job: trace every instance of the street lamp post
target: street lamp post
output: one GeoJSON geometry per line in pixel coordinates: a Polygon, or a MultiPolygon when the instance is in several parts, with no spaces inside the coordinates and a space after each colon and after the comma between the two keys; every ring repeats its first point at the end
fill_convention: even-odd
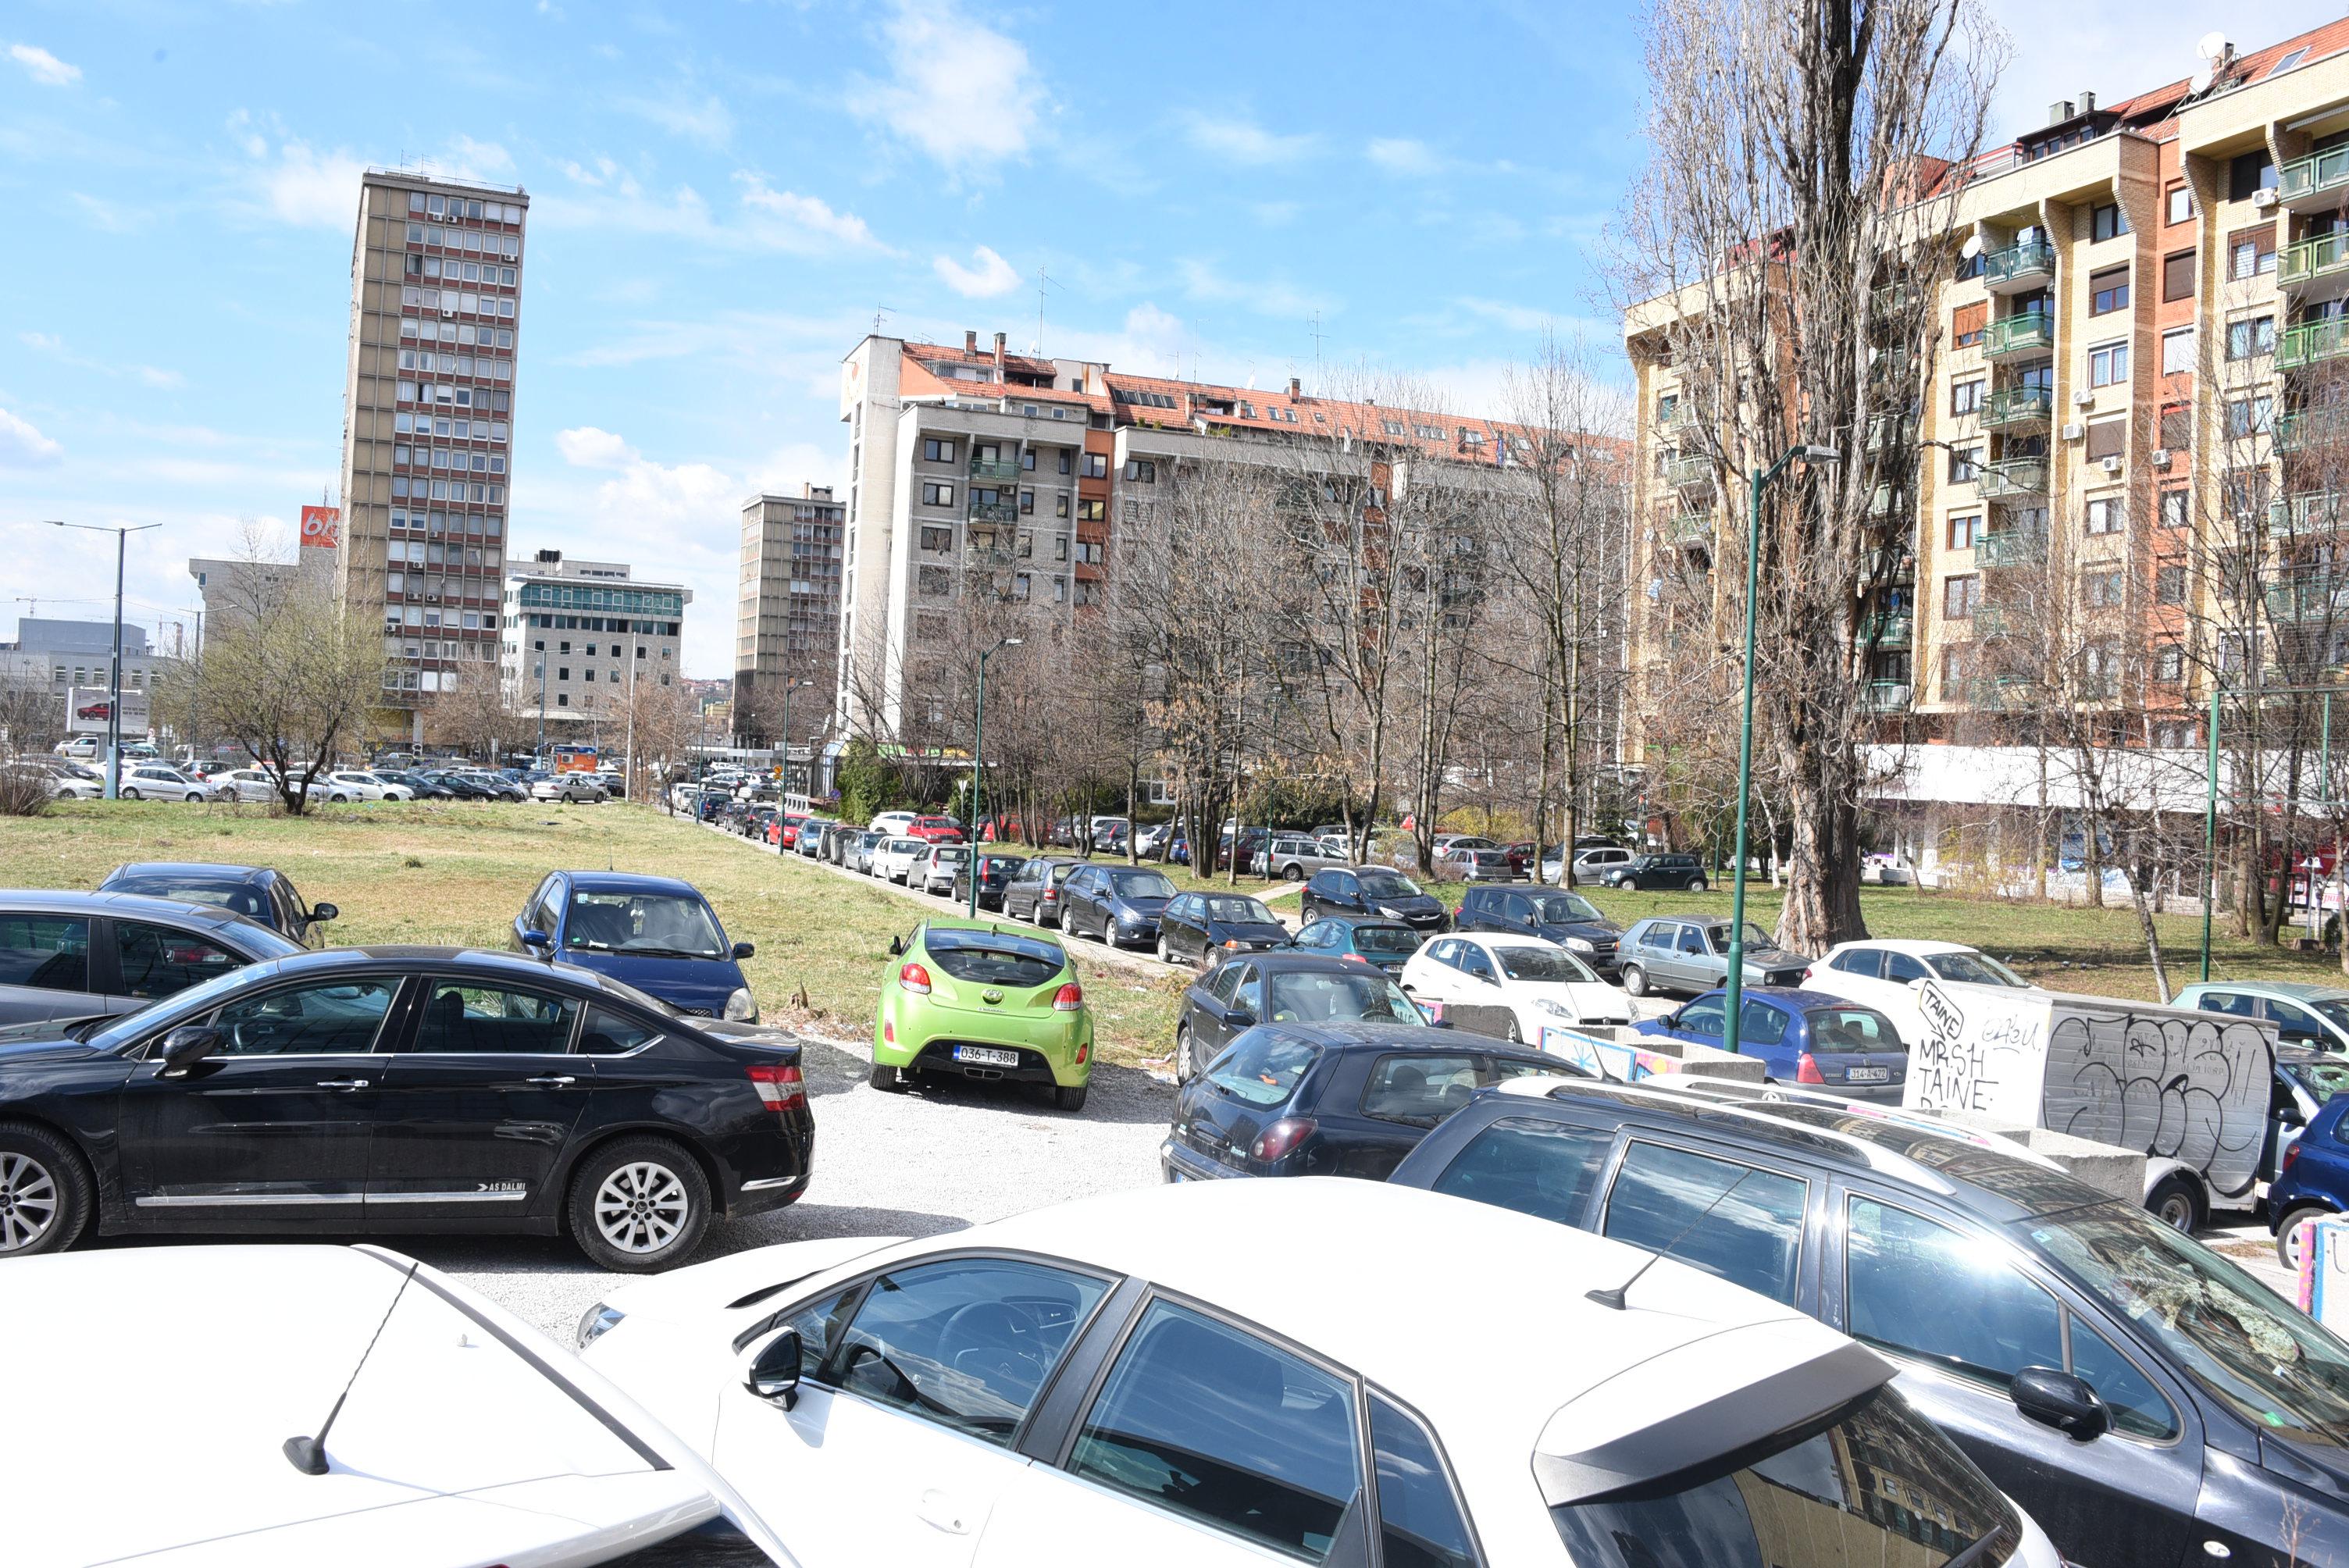
{"type": "Polygon", "coordinates": [[[787,796],[791,793],[792,779],[791,734],[789,723],[790,693],[795,687],[814,684],[802,678],[785,676],[781,684],[782,691],[779,726],[781,757],[781,794],[787,796]]]}
{"type": "Polygon", "coordinates": [[[983,815],[983,734],[985,667],[988,657],[1003,647],[1019,645],[1025,639],[1007,635],[979,655],[976,693],[972,789],[972,825],[968,867],[970,881],[968,916],[975,920],[978,910],[979,865],[978,857],[978,826],[983,815]]]}
{"type": "Polygon", "coordinates": [[[55,526],[95,532],[113,532],[117,536],[118,554],[109,684],[108,730],[108,758],[105,784],[105,799],[119,799],[121,748],[122,608],[128,532],[160,528],[160,523],[110,527],[73,523],[52,520],[55,526]]]}
{"type": "Polygon", "coordinates": [[[1755,632],[1763,498],[1766,489],[1798,458],[1823,465],[1840,461],[1837,449],[1801,443],[1788,449],[1772,467],[1751,474],[1744,614],[1742,710],[1731,931],[1725,978],[1723,1046],[1732,1054],[1739,1053],[1742,1002],[1754,694],[1755,632]]]}

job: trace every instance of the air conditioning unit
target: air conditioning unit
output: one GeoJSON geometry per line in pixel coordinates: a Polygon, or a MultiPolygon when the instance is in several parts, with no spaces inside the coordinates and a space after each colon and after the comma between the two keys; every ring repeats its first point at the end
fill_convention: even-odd
{"type": "Polygon", "coordinates": [[[2263,210],[2273,208],[2279,201],[2278,192],[2272,189],[2262,189],[2254,191],[2250,199],[2253,209],[2263,210]]]}
{"type": "Polygon", "coordinates": [[[2116,475],[2123,470],[2123,457],[2116,455],[2104,457],[2102,460],[2103,470],[2108,475],[2116,475]]]}
{"type": "Polygon", "coordinates": [[[2075,390],[2072,400],[2075,407],[2092,407],[2095,399],[2093,390],[2083,388],[2075,390]]]}
{"type": "Polygon", "coordinates": [[[2075,422],[2064,425],[2061,428],[2061,438],[2066,441],[2080,440],[2085,436],[2085,425],[2075,422]]]}
{"type": "Polygon", "coordinates": [[[2157,469],[2168,469],[2172,460],[2172,454],[2168,449],[2157,449],[2151,454],[2151,464],[2157,469]]]}

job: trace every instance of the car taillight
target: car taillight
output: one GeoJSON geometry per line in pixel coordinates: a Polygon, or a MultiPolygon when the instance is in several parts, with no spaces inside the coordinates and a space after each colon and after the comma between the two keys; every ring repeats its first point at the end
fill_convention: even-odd
{"type": "Polygon", "coordinates": [[[1250,1148],[1251,1158],[1259,1162],[1269,1163],[1280,1160],[1295,1150],[1316,1130],[1316,1123],[1309,1118],[1285,1118],[1272,1123],[1262,1131],[1250,1148]]]}
{"type": "Polygon", "coordinates": [[[1047,888],[1040,896],[1040,903],[1056,903],[1060,895],[1058,892],[1050,888],[1047,888]]]}
{"type": "Polygon", "coordinates": [[[1806,1051],[1800,1054],[1796,1077],[1797,1083],[1810,1085],[1824,1085],[1826,1081],[1811,1053],[1806,1051]]]}
{"type": "Polygon", "coordinates": [[[745,1069],[766,1109],[778,1112],[807,1109],[807,1099],[801,1069],[798,1065],[791,1063],[753,1064],[745,1069]]]}
{"type": "Polygon", "coordinates": [[[1806,985],[1814,979],[1816,975],[1816,965],[1806,966],[1803,975],[1803,980],[1806,985]]]}
{"type": "Polygon", "coordinates": [[[2301,1142],[2297,1139],[2284,1150],[2278,1172],[2279,1180],[2289,1174],[2301,1151],[2301,1142]]]}
{"type": "Polygon", "coordinates": [[[1053,1009],[1060,1011],[1079,1011],[1083,1006],[1081,987],[1077,982],[1064,983],[1056,992],[1052,1003],[1053,1009]]]}
{"type": "Polygon", "coordinates": [[[902,966],[898,979],[902,988],[920,995],[929,994],[932,988],[931,980],[926,968],[918,963],[909,962],[902,966]]]}

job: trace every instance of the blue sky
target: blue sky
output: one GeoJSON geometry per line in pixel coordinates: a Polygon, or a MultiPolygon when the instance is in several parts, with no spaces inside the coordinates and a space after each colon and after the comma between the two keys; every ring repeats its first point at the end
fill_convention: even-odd
{"type": "MultiPolygon", "coordinates": [[[[39,527],[40,519],[165,525],[133,539],[128,617],[150,625],[192,616],[190,555],[233,553],[248,518],[283,532],[295,508],[333,487],[341,418],[357,171],[365,164],[428,161],[439,172],[525,185],[533,201],[516,385],[514,547],[625,561],[694,589],[686,664],[696,676],[730,673],[738,502],[747,492],[833,479],[845,459],[837,362],[885,308],[886,331],[957,339],[965,326],[1130,368],[1270,385],[1325,363],[1371,362],[1494,407],[1506,367],[1546,324],[1610,340],[1591,253],[1639,158],[1641,70],[1632,8],[1504,1],[1459,12],[1366,0],[1341,7],[1210,3],[1178,8],[931,1],[652,7],[556,1],[378,5],[11,0],[0,7],[0,600],[37,599],[41,614],[104,615],[111,542],[39,527]]],[[[2185,74],[2201,31],[2223,25],[2248,48],[2323,19],[2325,7],[2088,3],[2061,10],[1997,0],[2021,36],[2002,106],[2007,131],[2075,89],[2113,98],[2185,74]]],[[[0,629],[31,606],[0,601],[0,629]]]]}

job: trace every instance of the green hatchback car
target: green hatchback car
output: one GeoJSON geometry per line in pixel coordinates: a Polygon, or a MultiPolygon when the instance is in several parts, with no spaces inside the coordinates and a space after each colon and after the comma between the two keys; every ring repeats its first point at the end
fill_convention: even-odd
{"type": "Polygon", "coordinates": [[[1092,1020],[1069,956],[1058,941],[1026,931],[962,919],[925,920],[907,939],[892,939],[891,954],[899,962],[895,976],[883,987],[874,1026],[871,1084],[885,1091],[901,1091],[918,1074],[952,1075],[976,1080],[1033,1084],[1047,1088],[1061,1110],[1079,1111],[1087,1099],[1094,1039],[1092,1020]]]}

